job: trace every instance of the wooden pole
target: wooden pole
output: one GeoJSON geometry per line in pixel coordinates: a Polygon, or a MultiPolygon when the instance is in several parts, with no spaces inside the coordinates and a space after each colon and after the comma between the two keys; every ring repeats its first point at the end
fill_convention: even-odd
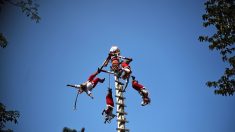
{"type": "Polygon", "coordinates": [[[124,109],[125,106],[126,108],[124,101],[125,97],[123,95],[123,84],[121,83],[119,83],[119,79],[116,75],[114,76],[115,80],[115,86],[116,96],[115,94],[116,99],[117,115],[117,132],[125,132],[130,130],[126,129],[125,123],[126,124],[128,122],[125,117],[126,114],[127,116],[127,114],[124,109]]]}

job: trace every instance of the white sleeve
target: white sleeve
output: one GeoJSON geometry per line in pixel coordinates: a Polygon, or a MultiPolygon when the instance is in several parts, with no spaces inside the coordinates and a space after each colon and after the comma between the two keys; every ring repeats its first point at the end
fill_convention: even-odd
{"type": "Polygon", "coordinates": [[[77,84],[73,85],[77,88],[80,88],[82,86],[80,85],[75,85],[77,84]]]}

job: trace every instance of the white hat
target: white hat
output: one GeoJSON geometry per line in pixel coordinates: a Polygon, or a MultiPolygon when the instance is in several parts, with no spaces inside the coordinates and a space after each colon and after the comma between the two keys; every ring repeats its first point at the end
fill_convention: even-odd
{"type": "Polygon", "coordinates": [[[110,50],[110,52],[114,52],[120,49],[116,46],[112,46],[110,50]]]}

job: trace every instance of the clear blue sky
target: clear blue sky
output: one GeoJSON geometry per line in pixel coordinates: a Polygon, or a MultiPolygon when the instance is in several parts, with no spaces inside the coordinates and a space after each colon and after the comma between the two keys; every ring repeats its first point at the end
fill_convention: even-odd
{"type": "MultiPolygon", "coordinates": [[[[0,48],[0,89],[0,101],[4,103],[8,109],[14,109],[19,110],[21,115],[18,125],[11,124],[7,126],[18,132],[60,132],[65,126],[79,130],[84,126],[87,132],[116,132],[116,119],[110,124],[104,124],[101,113],[105,106],[105,97],[108,85],[108,81],[96,87],[93,92],[95,99],[91,99],[85,95],[78,96],[78,111],[73,111],[73,105],[76,94],[75,90],[66,87],[66,83],[81,83],[102,64],[108,53],[110,47],[114,44],[120,47],[122,55],[133,58],[132,69],[138,80],[148,88],[152,101],[151,105],[144,107],[140,105],[141,99],[137,92],[129,86],[126,93],[127,119],[131,122],[126,125],[133,132],[235,132],[235,97],[225,97],[213,95],[213,89],[206,88],[205,81],[210,80],[216,80],[223,74],[224,66],[218,53],[209,51],[206,44],[200,43],[197,39],[199,35],[208,34],[212,31],[203,29],[201,16],[204,12],[203,0],[121,0],[72,0],[68,1],[64,0],[41,1],[37,0],[40,5],[39,12],[42,19],[39,24],[36,24],[19,11],[18,7],[5,6],[0,13],[1,20],[0,25],[0,31],[6,35],[9,42],[8,47],[4,49],[0,48]]],[[[105,74],[100,74],[100,77],[109,77],[105,74]]]]}

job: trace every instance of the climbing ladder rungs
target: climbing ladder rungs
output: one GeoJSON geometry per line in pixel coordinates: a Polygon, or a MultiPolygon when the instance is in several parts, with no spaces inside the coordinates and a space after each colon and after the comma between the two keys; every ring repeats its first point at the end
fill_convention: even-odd
{"type": "Polygon", "coordinates": [[[114,81],[116,82],[120,85],[125,85],[123,83],[119,81],[114,81]]]}
{"type": "Polygon", "coordinates": [[[125,97],[121,96],[114,95],[116,96],[114,97],[118,97],[120,99],[127,99],[125,97]]]}
{"type": "Polygon", "coordinates": [[[122,132],[129,132],[129,129],[119,128],[115,129],[118,130],[120,130],[122,132]]]}
{"type": "Polygon", "coordinates": [[[120,92],[123,92],[123,90],[118,88],[114,88],[120,92]]]}
{"type": "Polygon", "coordinates": [[[125,112],[118,111],[115,113],[124,114],[122,115],[127,115],[127,113],[125,112]]]}
{"type": "Polygon", "coordinates": [[[116,120],[123,123],[129,123],[129,121],[120,119],[116,120]]]}
{"type": "Polygon", "coordinates": [[[125,107],[127,106],[121,103],[119,103],[117,102],[116,104],[123,107],[125,107]]]}

